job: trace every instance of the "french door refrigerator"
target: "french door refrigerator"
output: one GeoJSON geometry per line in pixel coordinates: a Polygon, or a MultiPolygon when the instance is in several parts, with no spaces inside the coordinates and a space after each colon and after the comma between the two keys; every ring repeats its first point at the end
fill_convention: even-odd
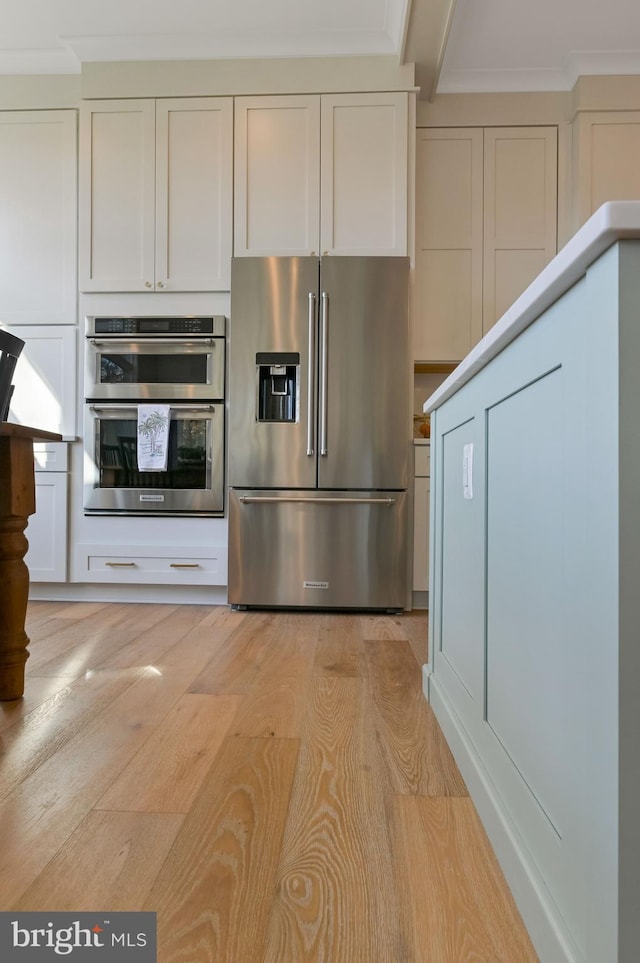
{"type": "Polygon", "coordinates": [[[235,607],[289,607],[401,610],[407,603],[407,470],[410,434],[408,335],[408,257],[235,257],[232,262],[229,392],[229,548],[228,601],[235,607]]]}

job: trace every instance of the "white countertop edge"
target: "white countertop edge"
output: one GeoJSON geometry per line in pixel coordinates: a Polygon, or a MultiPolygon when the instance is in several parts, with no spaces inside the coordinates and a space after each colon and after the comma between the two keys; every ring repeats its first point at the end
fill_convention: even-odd
{"type": "Polygon", "coordinates": [[[616,201],[603,204],[576,233],[540,273],[529,286],[433,394],[424,403],[423,410],[426,414],[438,407],[464,385],[586,273],[589,266],[608,248],[619,240],[640,238],[640,201],[616,201]]]}

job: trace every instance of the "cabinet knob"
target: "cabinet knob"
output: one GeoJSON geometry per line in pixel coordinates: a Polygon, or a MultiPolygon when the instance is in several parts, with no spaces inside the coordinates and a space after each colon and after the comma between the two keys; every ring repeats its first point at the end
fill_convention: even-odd
{"type": "Polygon", "coordinates": [[[161,281],[158,281],[157,283],[157,287],[161,289],[165,288],[165,283],[161,281]]]}
{"type": "Polygon", "coordinates": [[[148,281],[145,281],[145,287],[148,288],[152,288],[153,286],[152,282],[148,281]]]}

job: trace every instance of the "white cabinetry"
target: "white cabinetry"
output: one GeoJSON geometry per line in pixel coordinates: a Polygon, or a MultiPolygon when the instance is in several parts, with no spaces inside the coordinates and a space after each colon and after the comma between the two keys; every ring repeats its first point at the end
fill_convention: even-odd
{"type": "Polygon", "coordinates": [[[416,264],[413,356],[415,360],[460,360],[482,336],[483,147],[482,129],[425,129],[418,131],[416,173],[416,264]]]}
{"type": "Polygon", "coordinates": [[[487,332],[555,255],[557,248],[557,128],[488,128],[484,132],[484,233],[483,256],[483,333],[487,332]]]}
{"type": "Polygon", "coordinates": [[[67,544],[68,500],[67,445],[63,443],[34,442],[36,513],[30,516],[25,534],[29,545],[25,558],[31,582],[65,582],[67,575],[67,544]]]}
{"type": "Polygon", "coordinates": [[[557,129],[553,127],[516,128],[459,128],[419,129],[417,137],[416,179],[416,285],[413,356],[416,361],[460,361],[523,291],[557,251],[557,129]]]}
{"type": "Polygon", "coordinates": [[[77,118],[75,110],[45,110],[41,111],[0,111],[0,319],[7,324],[75,324],[77,297],[77,118]]]}
{"type": "MultiPolygon", "coordinates": [[[[414,513],[413,536],[413,593],[427,593],[429,586],[429,508],[430,486],[430,444],[415,444],[414,449],[414,513]]],[[[422,598],[414,599],[421,606],[422,600],[426,601],[426,595],[422,598]]]]}
{"type": "Polygon", "coordinates": [[[76,436],[76,390],[77,374],[76,367],[77,331],[75,327],[59,325],[13,325],[7,328],[13,334],[23,340],[25,344],[17,363],[13,378],[14,388],[10,409],[9,420],[21,424],[59,433],[70,439],[76,436]]]}
{"type": "Polygon", "coordinates": [[[640,150],[640,111],[605,111],[600,112],[587,112],[579,114],[575,126],[575,154],[577,161],[575,174],[578,226],[585,222],[594,211],[604,203],[611,200],[640,200],[640,167],[637,161],[640,150]]]}
{"type": "Polygon", "coordinates": [[[241,97],[236,99],[234,253],[239,256],[334,254],[347,255],[407,255],[407,195],[408,93],[273,97],[241,97]]]}
{"type": "MultiPolygon", "coordinates": [[[[9,421],[59,433],[71,440],[76,434],[76,368],[77,328],[69,325],[14,325],[8,329],[26,343],[17,362],[13,378],[14,388],[9,415],[9,421]]],[[[66,443],[36,442],[34,446],[35,462],[36,513],[30,517],[26,534],[29,545],[26,561],[31,582],[65,582],[67,575],[68,534],[68,447],[66,443]]]]}
{"type": "Polygon", "coordinates": [[[341,255],[407,255],[407,197],[408,95],[404,93],[336,95],[321,97],[321,192],[320,247],[322,253],[341,255]]]}
{"type": "Polygon", "coordinates": [[[225,585],[227,577],[227,552],[225,547],[213,547],[201,548],[170,545],[101,544],[80,544],[75,547],[75,562],[81,581],[106,583],[120,583],[124,581],[134,584],[201,585],[212,586],[225,585]]]}
{"type": "Polygon", "coordinates": [[[235,255],[292,255],[317,253],[319,248],[318,225],[320,194],[320,98],[315,96],[237,98],[235,106],[234,251],[235,255]]]}
{"type": "Polygon", "coordinates": [[[80,221],[80,285],[82,291],[182,291],[225,290],[229,289],[232,221],[232,145],[233,111],[231,98],[183,98],[174,100],[102,101],[81,106],[80,221]]]}

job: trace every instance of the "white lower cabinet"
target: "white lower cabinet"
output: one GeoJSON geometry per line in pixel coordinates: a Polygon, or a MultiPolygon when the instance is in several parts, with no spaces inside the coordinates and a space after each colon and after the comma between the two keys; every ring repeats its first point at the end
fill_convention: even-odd
{"type": "MultiPolygon", "coordinates": [[[[76,370],[77,328],[70,325],[11,325],[6,328],[25,343],[16,366],[13,379],[14,388],[8,420],[21,424],[59,433],[69,438],[76,435],[76,370]]],[[[57,447],[49,444],[47,464],[59,466],[62,454],[53,455],[57,447]]],[[[57,467],[47,467],[48,471],[67,470],[57,467]]],[[[66,446],[58,446],[60,451],[64,450],[66,459],[66,446]]],[[[35,449],[41,452],[45,450],[41,445],[35,449]]]]}
{"type": "Polygon", "coordinates": [[[226,548],[205,548],[199,549],[161,545],[133,546],[85,543],[77,547],[77,558],[79,573],[78,580],[90,582],[187,585],[225,585],[227,576],[227,557],[226,548]]]}
{"type": "MultiPolygon", "coordinates": [[[[414,450],[414,512],[413,535],[413,593],[427,593],[429,586],[429,507],[430,485],[430,445],[415,445],[414,450]]],[[[413,600],[421,607],[426,601],[426,597],[418,597],[413,600]]]]}
{"type": "Polygon", "coordinates": [[[69,476],[67,470],[67,445],[63,443],[49,443],[39,442],[34,444],[35,464],[36,513],[30,516],[25,533],[29,546],[25,559],[31,582],[65,582],[67,578],[68,504],[69,476]]]}

